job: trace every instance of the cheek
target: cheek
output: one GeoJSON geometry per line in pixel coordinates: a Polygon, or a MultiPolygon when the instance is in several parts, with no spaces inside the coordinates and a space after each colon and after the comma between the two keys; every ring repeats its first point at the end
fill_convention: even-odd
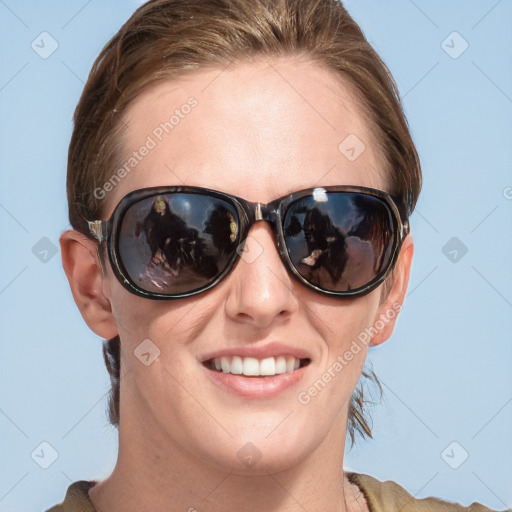
{"type": "Polygon", "coordinates": [[[115,276],[110,265],[111,264],[107,264],[106,273],[103,280],[103,292],[110,303],[112,312],[118,327],[120,336],[125,345],[128,340],[146,339],[151,327],[158,318],[167,310],[172,309],[172,302],[150,300],[133,294],[122,285],[115,276]]]}
{"type": "Polygon", "coordinates": [[[339,303],[329,308],[323,308],[322,312],[317,311],[318,328],[322,334],[326,347],[326,357],[322,363],[323,378],[340,382],[339,386],[332,387],[330,391],[338,395],[342,394],[343,402],[350,396],[360,377],[365,361],[371,338],[370,333],[377,313],[379,309],[380,297],[380,291],[376,290],[367,296],[357,299],[339,303]]]}
{"type": "Polygon", "coordinates": [[[213,329],[212,322],[216,322],[215,315],[219,310],[218,302],[205,296],[201,296],[173,301],[162,301],[146,299],[132,294],[127,290],[113,277],[109,282],[109,289],[112,311],[118,328],[121,341],[123,360],[126,370],[140,370],[141,355],[150,352],[153,358],[156,354],[160,362],[171,370],[182,367],[188,354],[193,353],[195,349],[194,342],[204,329],[213,329]]]}
{"type": "Polygon", "coordinates": [[[380,289],[375,291],[361,298],[338,301],[328,307],[323,306],[316,311],[316,315],[318,328],[326,341],[329,352],[337,353],[347,350],[355,339],[360,341],[364,345],[365,338],[364,333],[368,332],[374,321],[379,310],[380,298],[380,289]]]}
{"type": "Polygon", "coordinates": [[[125,370],[133,369],[134,357],[126,357],[136,354],[137,347],[143,347],[148,344],[146,340],[151,340],[151,327],[155,323],[157,316],[162,305],[150,300],[139,297],[131,293],[121,285],[114,275],[109,264],[103,282],[103,292],[110,302],[112,313],[116,323],[121,341],[123,366],[125,370]]]}

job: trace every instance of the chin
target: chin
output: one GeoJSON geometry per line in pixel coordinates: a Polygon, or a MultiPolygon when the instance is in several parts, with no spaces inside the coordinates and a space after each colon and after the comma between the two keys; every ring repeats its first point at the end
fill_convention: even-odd
{"type": "Polygon", "coordinates": [[[285,416],[281,415],[278,421],[253,422],[249,425],[239,425],[239,431],[235,433],[231,430],[233,437],[215,441],[211,440],[204,448],[203,456],[211,459],[220,470],[240,475],[254,476],[278,473],[290,469],[309,457],[322,441],[322,434],[309,428],[301,428],[296,424],[292,425],[287,423],[288,419],[283,422],[285,416]],[[282,426],[277,426],[282,422],[282,426]]]}
{"type": "Polygon", "coordinates": [[[276,449],[265,446],[260,447],[250,441],[248,441],[239,448],[234,446],[230,447],[229,451],[215,456],[215,465],[222,471],[242,476],[262,476],[284,472],[296,466],[309,455],[304,449],[291,451],[283,449],[276,449]]]}

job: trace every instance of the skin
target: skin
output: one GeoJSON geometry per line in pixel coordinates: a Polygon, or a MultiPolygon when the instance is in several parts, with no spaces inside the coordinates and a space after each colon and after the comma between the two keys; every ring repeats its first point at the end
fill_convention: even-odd
{"type": "MultiPolygon", "coordinates": [[[[152,301],[132,295],[117,282],[108,263],[103,276],[94,242],[74,231],[64,232],[61,239],[63,262],[76,303],[88,325],[99,337],[110,338],[119,333],[122,341],[120,442],[118,462],[111,476],[91,489],[90,496],[98,511],[137,511],[226,510],[325,511],[365,510],[357,490],[342,480],[348,404],[361,373],[367,350],[366,345],[307,406],[298,402],[297,395],[318,379],[361,333],[405,297],[414,244],[407,236],[385,297],[382,286],[363,298],[340,300],[322,296],[296,282],[281,263],[270,226],[260,221],[249,232],[262,251],[252,263],[242,259],[228,277],[208,293],[178,301],[152,301]],[[199,362],[203,354],[222,348],[264,344],[275,340],[308,350],[312,360],[300,384],[269,400],[250,400],[234,396],[210,382],[199,362]],[[133,352],[144,339],[149,339],[160,349],[160,355],[151,366],[142,365],[133,352]],[[249,442],[256,446],[262,457],[253,467],[246,467],[236,454],[249,442]]],[[[141,146],[154,129],[193,95],[199,103],[105,198],[104,220],[108,218],[119,200],[130,191],[150,186],[187,184],[212,188],[263,203],[302,188],[344,184],[361,185],[387,190],[384,163],[368,123],[349,88],[329,72],[307,61],[289,57],[239,63],[224,70],[206,69],[175,81],[156,85],[135,100],[124,119],[128,124],[122,143],[126,156],[141,146]],[[337,148],[348,134],[355,134],[366,144],[366,150],[352,163],[337,148]]],[[[370,341],[374,346],[390,338],[397,317],[393,318],[370,341]]]]}

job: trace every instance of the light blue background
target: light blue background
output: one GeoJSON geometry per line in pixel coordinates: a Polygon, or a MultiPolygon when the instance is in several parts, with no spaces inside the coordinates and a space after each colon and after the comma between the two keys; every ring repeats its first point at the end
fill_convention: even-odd
{"type": "MultiPolygon", "coordinates": [[[[512,201],[506,198],[512,184],[512,1],[350,0],[345,4],[395,75],[424,168],[424,189],[412,222],[416,251],[409,294],[392,340],[370,353],[374,368],[384,384],[385,403],[373,409],[375,441],[361,442],[346,456],[346,467],[398,482],[419,498],[434,495],[468,504],[475,500],[497,509],[512,507],[512,349],[510,327],[512,307],[512,201]],[[455,440],[470,456],[458,469],[451,469],[440,454],[455,440]],[[455,30],[470,44],[458,59],[451,58],[440,44],[455,30]],[[452,237],[457,237],[469,251],[455,264],[441,250],[452,237]]],[[[58,253],[43,264],[31,250],[45,236],[56,246],[60,232],[66,228],[65,173],[72,114],[95,56],[140,2],[91,0],[33,2],[6,0],[0,2],[0,116],[1,124],[0,173],[1,271],[0,277],[1,343],[0,461],[0,512],[42,510],[61,501],[68,485],[75,480],[105,478],[113,468],[117,452],[116,430],[109,427],[105,412],[109,380],[101,357],[101,341],[86,328],[70,295],[58,253]],[[47,60],[32,51],[31,42],[43,31],[48,31],[60,46],[47,60]],[[45,440],[60,456],[46,471],[32,461],[31,452],[45,440]]],[[[454,40],[452,52],[461,48],[461,41],[454,40]]],[[[456,447],[454,459],[463,453],[456,447]]]]}

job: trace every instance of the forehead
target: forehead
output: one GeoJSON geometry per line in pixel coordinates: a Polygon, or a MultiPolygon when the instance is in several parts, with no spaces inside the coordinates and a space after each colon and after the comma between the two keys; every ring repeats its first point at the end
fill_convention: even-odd
{"type": "Polygon", "coordinates": [[[190,185],[208,187],[240,196],[252,201],[266,202],[295,190],[323,185],[351,184],[385,189],[384,159],[379,153],[371,124],[348,85],[319,65],[299,59],[271,59],[232,64],[225,68],[206,69],[172,81],[162,82],[141,94],[130,106],[122,120],[126,123],[121,142],[119,169],[125,169],[108,197],[109,211],[128,192],[145,187],[165,185],[190,185]]]}

